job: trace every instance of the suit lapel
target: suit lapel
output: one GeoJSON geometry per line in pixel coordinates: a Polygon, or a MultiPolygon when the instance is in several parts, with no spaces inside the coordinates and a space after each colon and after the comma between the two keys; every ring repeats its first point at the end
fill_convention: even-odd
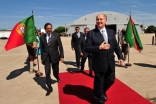
{"type": "Polygon", "coordinates": [[[52,44],[54,43],[52,43],[55,37],[54,33],[51,34],[50,47],[52,44]]]}
{"type": "Polygon", "coordinates": [[[78,36],[76,31],[75,34],[75,36],[78,40],[78,36]]]}
{"type": "Polygon", "coordinates": [[[111,42],[111,36],[112,34],[108,31],[107,27],[106,29],[108,40],[109,45],[111,42]]]}
{"type": "Polygon", "coordinates": [[[82,36],[82,40],[84,44],[85,42],[85,34],[80,36],[82,36]]]}
{"type": "Polygon", "coordinates": [[[95,31],[96,31],[96,35],[103,43],[104,41],[104,39],[101,33],[97,27],[95,31]]]}
{"type": "Polygon", "coordinates": [[[45,33],[43,39],[47,45],[48,47],[46,36],[46,35],[45,33]]]}

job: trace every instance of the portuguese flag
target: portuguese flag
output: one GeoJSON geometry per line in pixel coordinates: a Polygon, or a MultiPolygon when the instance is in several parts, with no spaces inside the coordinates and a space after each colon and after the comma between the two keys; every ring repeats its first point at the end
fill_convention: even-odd
{"type": "Polygon", "coordinates": [[[125,41],[135,48],[137,51],[141,52],[142,48],[143,50],[142,42],[141,41],[138,33],[133,20],[130,15],[130,18],[128,22],[127,29],[126,27],[125,41]]]}
{"type": "Polygon", "coordinates": [[[26,18],[18,23],[14,26],[13,30],[12,30],[8,40],[5,46],[5,50],[7,51],[13,48],[17,47],[26,43],[31,43],[35,41],[36,41],[36,36],[35,32],[36,32],[34,23],[34,19],[33,15],[31,16],[27,18],[26,18]]]}

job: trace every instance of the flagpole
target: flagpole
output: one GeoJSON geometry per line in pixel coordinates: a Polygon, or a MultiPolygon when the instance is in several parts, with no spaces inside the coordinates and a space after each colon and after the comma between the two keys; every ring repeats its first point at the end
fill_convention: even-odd
{"type": "Polygon", "coordinates": [[[128,43],[128,63],[126,63],[126,66],[132,66],[132,65],[129,61],[129,57],[130,49],[130,45],[128,43]]]}
{"type": "MultiPolygon", "coordinates": [[[[37,53],[37,57],[36,55],[37,60],[38,70],[35,75],[35,76],[39,76],[37,77],[44,75],[42,74],[44,73],[40,72],[39,65],[38,53],[38,49],[34,48],[34,52],[37,53]]],[[[32,11],[32,15],[34,15],[33,10],[32,11]]],[[[35,29],[36,31],[36,26],[35,29]]]]}
{"type": "MultiPolygon", "coordinates": [[[[130,51],[130,46],[127,42],[128,48],[128,63],[124,64],[127,66],[131,66],[132,65],[129,61],[129,57],[130,53],[129,55],[130,51]]],[[[131,17],[131,10],[130,12],[130,19],[131,17]]]]}

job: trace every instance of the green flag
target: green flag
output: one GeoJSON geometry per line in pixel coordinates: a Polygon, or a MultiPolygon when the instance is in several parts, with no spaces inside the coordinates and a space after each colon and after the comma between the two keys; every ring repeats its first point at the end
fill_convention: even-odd
{"type": "Polygon", "coordinates": [[[128,22],[127,29],[126,27],[125,41],[135,48],[137,51],[141,52],[142,48],[143,50],[142,42],[141,41],[138,33],[133,20],[132,19],[130,15],[130,18],[128,22]]]}
{"type": "Polygon", "coordinates": [[[25,43],[30,43],[36,41],[36,33],[35,35],[36,31],[34,23],[34,19],[33,15],[25,19],[20,22],[21,24],[25,25],[25,29],[24,40],[25,43]]]}
{"type": "Polygon", "coordinates": [[[35,41],[36,41],[36,35],[35,33],[36,29],[35,31],[34,19],[33,15],[31,16],[26,18],[16,24],[12,30],[12,31],[6,44],[5,48],[6,50],[10,50],[11,49],[19,46],[24,44],[25,43],[31,43],[35,41]]]}

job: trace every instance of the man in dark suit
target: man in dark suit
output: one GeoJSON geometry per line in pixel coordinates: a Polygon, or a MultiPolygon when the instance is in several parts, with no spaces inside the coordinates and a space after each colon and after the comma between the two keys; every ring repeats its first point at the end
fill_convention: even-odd
{"type": "Polygon", "coordinates": [[[75,50],[76,62],[77,67],[80,68],[80,54],[78,46],[80,36],[84,34],[81,32],[80,33],[80,28],[79,27],[75,27],[75,30],[76,32],[72,34],[71,45],[72,50],[75,50]]]}
{"type": "Polygon", "coordinates": [[[64,60],[64,54],[62,44],[60,37],[60,35],[58,34],[53,33],[52,30],[52,24],[50,23],[46,23],[44,27],[44,28],[46,32],[46,34],[43,34],[40,38],[41,54],[41,59],[43,66],[44,64],[45,69],[46,79],[47,85],[49,89],[46,94],[47,97],[53,90],[51,84],[51,76],[50,78],[51,70],[51,66],[52,64],[53,74],[54,76],[57,80],[57,82],[60,82],[60,79],[58,73],[59,75],[59,61],[63,62],[64,60]]]}
{"type": "Polygon", "coordinates": [[[82,57],[81,60],[81,72],[85,71],[84,70],[85,63],[88,56],[88,62],[89,70],[89,74],[92,78],[93,77],[92,72],[92,60],[91,55],[92,57],[91,53],[89,53],[85,52],[85,43],[89,30],[89,28],[85,28],[84,30],[84,34],[80,36],[79,44],[78,47],[79,45],[80,56],[82,57]]]}
{"type": "Polygon", "coordinates": [[[93,64],[92,66],[95,74],[94,81],[94,96],[98,103],[99,104],[104,104],[104,103],[107,99],[106,92],[111,86],[114,83],[115,79],[115,61],[114,56],[115,58],[114,52],[117,54],[119,61],[120,66],[123,62],[123,58],[121,50],[116,40],[115,36],[115,32],[112,30],[105,28],[107,18],[105,14],[100,14],[96,16],[96,22],[97,28],[91,30],[87,36],[86,45],[85,44],[86,52],[91,52],[92,54],[92,60],[93,64]]]}

